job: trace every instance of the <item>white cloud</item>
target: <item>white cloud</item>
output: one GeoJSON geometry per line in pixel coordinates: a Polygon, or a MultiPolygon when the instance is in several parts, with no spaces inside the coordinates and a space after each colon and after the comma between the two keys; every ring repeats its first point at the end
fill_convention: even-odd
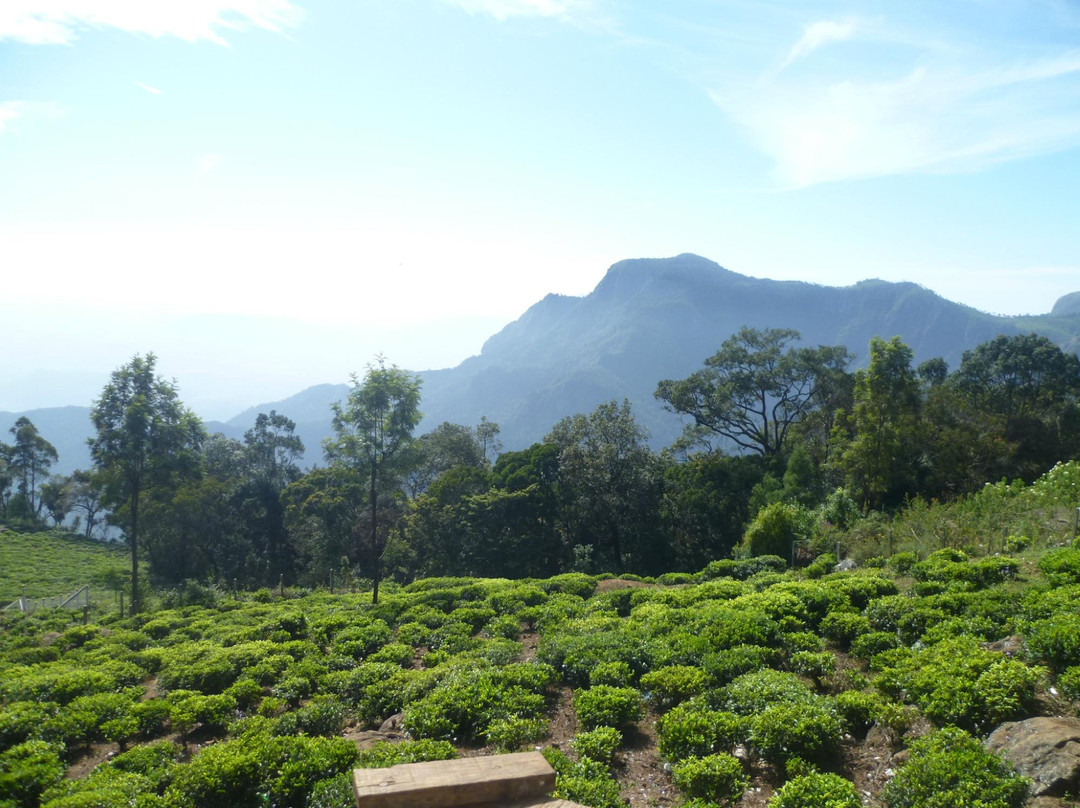
{"type": "Polygon", "coordinates": [[[951,173],[979,170],[1000,162],[1080,145],[1080,50],[1057,51],[1025,41],[979,43],[957,40],[946,46],[928,35],[920,48],[917,33],[883,19],[871,27],[854,23],[818,22],[806,26],[800,39],[787,52],[780,69],[763,69],[755,76],[730,74],[710,95],[743,128],[758,148],[773,159],[776,178],[783,186],[801,187],[823,182],[910,173],[951,173]],[[841,40],[853,43],[852,51],[825,64],[804,65],[803,58],[821,47],[841,40]]]}
{"type": "Polygon", "coordinates": [[[87,28],[113,28],[154,37],[173,36],[189,41],[205,39],[225,45],[221,31],[253,26],[275,31],[297,24],[301,15],[300,9],[288,0],[4,0],[0,5],[0,41],[11,40],[32,44],[70,44],[87,28]]]}
{"type": "Polygon", "coordinates": [[[22,103],[18,101],[7,101],[5,102],[0,102],[0,133],[5,130],[8,122],[15,119],[20,113],[22,103]]]}
{"type": "Polygon", "coordinates": [[[141,82],[135,82],[135,86],[151,94],[156,95],[161,95],[162,91],[158,88],[145,84],[141,82]]]}
{"type": "Polygon", "coordinates": [[[826,45],[847,40],[853,37],[857,31],[858,25],[854,19],[839,21],[820,21],[812,23],[806,26],[802,35],[789,52],[784,62],[785,67],[826,45]]]}
{"type": "Polygon", "coordinates": [[[211,153],[198,156],[196,160],[196,166],[199,173],[205,175],[213,173],[223,161],[222,155],[211,153]]]}
{"type": "Polygon", "coordinates": [[[568,18],[589,10],[591,6],[590,0],[443,0],[443,2],[461,9],[471,14],[487,14],[501,21],[512,17],[529,16],[568,18]]]}

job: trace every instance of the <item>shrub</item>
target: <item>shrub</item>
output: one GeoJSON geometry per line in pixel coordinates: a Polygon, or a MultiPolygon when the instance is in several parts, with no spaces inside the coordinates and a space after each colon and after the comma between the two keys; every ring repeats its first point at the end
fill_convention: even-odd
{"type": "Polygon", "coordinates": [[[849,730],[854,734],[863,735],[877,719],[881,706],[881,699],[876,694],[853,690],[848,690],[837,695],[835,699],[836,708],[849,730]]]}
{"type": "Polygon", "coordinates": [[[985,749],[977,740],[958,728],[946,728],[912,742],[910,759],[886,786],[883,792],[885,802],[892,808],[969,808],[976,805],[982,808],[1021,808],[1027,799],[1028,781],[1016,775],[1004,761],[985,749]]]}
{"type": "Polygon", "coordinates": [[[672,772],[672,777],[675,784],[684,794],[724,805],[734,805],[742,796],[748,783],[739,760],[728,754],[719,753],[703,757],[692,757],[674,765],[672,772]]]}
{"type": "Polygon", "coordinates": [[[571,742],[574,750],[580,757],[588,758],[607,765],[611,764],[615,753],[623,741],[620,731],[612,727],[599,727],[590,731],[578,733],[571,742]]]}
{"type": "Polygon", "coordinates": [[[667,761],[678,761],[690,757],[703,757],[717,752],[729,750],[742,740],[745,734],[747,720],[731,712],[711,710],[699,699],[693,699],[675,707],[657,721],[658,747],[660,753],[667,761]]]}
{"type": "Polygon", "coordinates": [[[512,715],[491,721],[484,733],[487,743],[499,751],[508,752],[514,752],[527,744],[533,744],[543,739],[547,735],[548,723],[544,718],[531,718],[512,715]]]}
{"type": "Polygon", "coordinates": [[[914,566],[919,562],[918,555],[913,552],[906,551],[897,553],[888,558],[885,566],[898,575],[905,575],[909,574],[914,566]]]}
{"type": "Polygon", "coordinates": [[[356,768],[381,768],[406,763],[453,759],[457,757],[457,752],[453,744],[447,741],[438,741],[426,739],[397,742],[379,741],[370,748],[359,753],[356,764],[356,768]]]}
{"type": "Polygon", "coordinates": [[[607,685],[615,687],[627,687],[632,685],[633,679],[633,674],[628,664],[622,661],[601,662],[589,673],[589,682],[591,686],[602,685],[607,685]]]}
{"type": "Polygon", "coordinates": [[[1080,549],[1065,548],[1048,552],[1039,560],[1038,567],[1048,582],[1054,586],[1064,586],[1080,582],[1080,549]]]}
{"type": "Polygon", "coordinates": [[[680,665],[664,667],[641,676],[641,688],[662,707],[666,708],[682,702],[702,692],[706,681],[706,673],[700,668],[691,666],[680,665]]]}
{"type": "Polygon", "coordinates": [[[1065,695],[1069,698],[1075,700],[1080,700],[1080,666],[1071,666],[1061,673],[1057,680],[1057,684],[1065,695]]]}
{"type": "Polygon", "coordinates": [[[37,740],[32,740],[17,745],[0,754],[0,805],[8,800],[10,805],[22,808],[33,808],[38,805],[41,794],[62,779],[66,766],[60,759],[64,747],[37,740]]]}
{"type": "Polygon", "coordinates": [[[644,713],[641,693],[634,688],[600,685],[583,690],[577,691],[574,696],[574,708],[580,722],[589,730],[601,726],[608,726],[618,728],[626,726],[642,718],[644,713]]]}
{"type": "Polygon", "coordinates": [[[837,663],[834,655],[827,651],[819,652],[801,651],[792,655],[789,664],[792,671],[810,678],[817,682],[835,672],[837,663]]]}
{"type": "Polygon", "coordinates": [[[586,757],[576,763],[567,758],[560,750],[549,747],[543,750],[543,754],[556,772],[556,785],[552,797],[568,800],[596,808],[626,808],[620,794],[620,784],[612,778],[605,765],[586,757]]]}
{"type": "Polygon", "coordinates": [[[739,645],[732,648],[705,654],[702,660],[702,666],[714,686],[723,686],[740,676],[768,666],[776,662],[780,655],[779,650],[756,645],[739,645]]]}
{"type": "Polygon", "coordinates": [[[805,703],[815,698],[809,688],[793,674],[769,669],[743,674],[723,689],[722,698],[727,709],[737,714],[748,715],[759,713],[771,704],[778,702],[805,703]]]}
{"type": "Polygon", "coordinates": [[[862,802],[853,783],[836,774],[815,772],[796,777],[783,785],[768,803],[768,808],[861,808],[862,802]]]}
{"type": "Polygon", "coordinates": [[[901,647],[900,641],[894,632],[871,632],[860,636],[853,641],[850,649],[853,656],[864,660],[868,660],[880,653],[901,647]]]}
{"type": "Polygon", "coordinates": [[[1036,621],[1029,626],[1025,637],[1029,653],[1036,659],[1049,665],[1057,671],[1070,666],[1080,664],[1080,615],[1073,613],[1060,613],[1046,619],[1036,621]]]}
{"type": "Polygon", "coordinates": [[[842,649],[848,649],[857,638],[870,632],[870,622],[864,615],[848,612],[831,612],[824,617],[820,624],[819,629],[824,636],[832,641],[842,649]]]}
{"type": "Polygon", "coordinates": [[[771,555],[782,557],[790,555],[793,543],[809,535],[812,528],[812,514],[800,505],[783,502],[776,502],[761,508],[745,532],[740,548],[747,554],[753,556],[771,555]]]}
{"type": "Polygon", "coordinates": [[[793,755],[809,760],[822,760],[831,755],[838,747],[843,730],[842,721],[831,706],[822,700],[800,703],[776,703],[768,706],[753,718],[749,741],[766,760],[780,763],[793,755]]]}

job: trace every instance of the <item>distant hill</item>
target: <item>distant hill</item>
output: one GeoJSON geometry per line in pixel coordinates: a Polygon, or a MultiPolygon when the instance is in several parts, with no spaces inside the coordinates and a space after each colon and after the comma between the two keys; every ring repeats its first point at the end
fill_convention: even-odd
{"type": "MultiPolygon", "coordinates": [[[[868,280],[844,288],[753,278],[730,271],[700,256],[685,254],[671,258],[625,260],[613,265],[591,293],[582,297],[549,295],[486,341],[480,353],[453,368],[423,372],[421,434],[446,421],[474,426],[482,415],[500,424],[505,449],[520,449],[543,437],[562,416],[590,411],[605,400],[630,398],[639,421],[650,430],[654,447],[666,446],[682,431],[678,417],[664,411],[652,396],[659,379],[686,377],[742,326],[795,328],[802,334],[804,344],[845,345],[864,365],[870,338],[899,336],[913,349],[917,363],[940,355],[955,369],[964,351],[1000,334],[1041,333],[1074,353],[1080,346],[1080,292],[1064,296],[1049,314],[1026,317],[999,317],[947,300],[916,284],[868,280]]],[[[346,384],[321,384],[288,398],[255,406],[222,423],[212,422],[206,425],[238,439],[253,425],[256,414],[274,409],[292,418],[308,450],[307,463],[321,461],[320,441],[330,433],[330,404],[347,396],[346,384]]],[[[72,411],[72,426],[56,427],[56,435],[90,434],[86,408],[61,408],[72,411]]],[[[64,455],[51,429],[35,415],[60,411],[38,410],[28,414],[64,455]]],[[[0,413],[0,429],[6,429],[4,417],[18,415],[0,413]]]]}

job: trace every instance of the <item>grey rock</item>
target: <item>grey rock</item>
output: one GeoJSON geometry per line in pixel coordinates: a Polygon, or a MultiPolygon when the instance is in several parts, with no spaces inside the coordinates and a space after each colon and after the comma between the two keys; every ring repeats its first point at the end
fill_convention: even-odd
{"type": "Polygon", "coordinates": [[[1067,717],[1035,717],[1027,720],[1002,724],[984,742],[986,748],[1004,757],[1021,775],[1032,779],[1032,796],[1059,795],[1080,786],[1080,720],[1067,717]]]}

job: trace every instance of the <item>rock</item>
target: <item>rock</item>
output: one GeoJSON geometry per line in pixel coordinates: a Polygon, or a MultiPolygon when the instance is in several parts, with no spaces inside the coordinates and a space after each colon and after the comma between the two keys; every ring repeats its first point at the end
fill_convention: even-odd
{"type": "Polygon", "coordinates": [[[1022,721],[1002,724],[983,742],[986,748],[1004,757],[1021,775],[1032,779],[1032,796],[1059,795],[1080,787],[1080,720],[1066,717],[1038,717],[1022,721]]]}
{"type": "Polygon", "coordinates": [[[857,568],[857,563],[851,559],[843,559],[834,566],[834,570],[838,572],[849,571],[857,568]]]}
{"type": "Polygon", "coordinates": [[[875,722],[867,732],[865,740],[868,747],[895,747],[897,743],[896,733],[888,727],[879,723],[875,722]]]}
{"type": "Polygon", "coordinates": [[[402,711],[398,713],[390,716],[380,725],[379,731],[384,733],[389,732],[400,732],[402,727],[404,714],[402,711]]]}
{"type": "Polygon", "coordinates": [[[1067,808],[1066,804],[1057,798],[1045,796],[1039,796],[1028,800],[1025,804],[1025,808],[1067,808]]]}
{"type": "Polygon", "coordinates": [[[1015,656],[1023,650],[1023,639],[1018,635],[1011,635],[990,643],[984,643],[980,646],[986,650],[1002,653],[1010,657],[1015,656]]]}

